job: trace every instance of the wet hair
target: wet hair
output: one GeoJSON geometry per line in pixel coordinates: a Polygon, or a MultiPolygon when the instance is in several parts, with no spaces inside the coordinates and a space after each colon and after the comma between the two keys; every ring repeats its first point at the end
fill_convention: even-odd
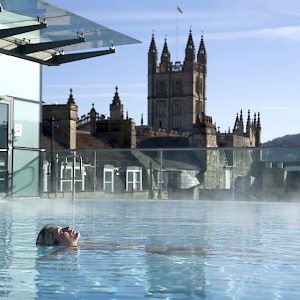
{"type": "Polygon", "coordinates": [[[59,241],[55,238],[52,232],[52,231],[49,230],[51,226],[44,226],[40,231],[37,238],[36,243],[37,246],[55,246],[59,245],[59,241]]]}

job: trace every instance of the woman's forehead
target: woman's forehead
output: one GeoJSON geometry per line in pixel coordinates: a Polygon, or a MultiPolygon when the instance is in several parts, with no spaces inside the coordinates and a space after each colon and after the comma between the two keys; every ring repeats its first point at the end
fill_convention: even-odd
{"type": "Polygon", "coordinates": [[[49,231],[53,231],[63,228],[59,226],[48,226],[47,229],[49,231]]]}

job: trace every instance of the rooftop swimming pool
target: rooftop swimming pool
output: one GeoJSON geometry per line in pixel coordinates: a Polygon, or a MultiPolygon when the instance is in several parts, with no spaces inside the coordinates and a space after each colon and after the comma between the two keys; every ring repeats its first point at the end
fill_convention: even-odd
{"type": "Polygon", "coordinates": [[[0,200],[0,298],[17,299],[209,299],[300,299],[300,238],[300,203],[288,202],[175,201],[139,200],[93,200],[79,199],[74,201],[63,199],[26,199],[22,200],[0,200]],[[47,224],[72,226],[81,233],[81,250],[55,253],[56,248],[37,248],[34,243],[40,228],[47,224]],[[143,245],[200,246],[206,250],[206,255],[187,253],[161,254],[144,252],[143,245]],[[96,245],[115,243],[131,246],[126,249],[102,249],[96,245]]]}

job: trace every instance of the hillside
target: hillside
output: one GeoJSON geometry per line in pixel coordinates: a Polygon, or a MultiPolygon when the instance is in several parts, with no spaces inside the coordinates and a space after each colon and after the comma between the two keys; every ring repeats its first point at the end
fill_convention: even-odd
{"type": "Polygon", "coordinates": [[[300,134],[295,134],[293,135],[286,135],[282,137],[276,138],[271,141],[269,141],[265,143],[263,143],[263,147],[300,147],[300,134]]]}

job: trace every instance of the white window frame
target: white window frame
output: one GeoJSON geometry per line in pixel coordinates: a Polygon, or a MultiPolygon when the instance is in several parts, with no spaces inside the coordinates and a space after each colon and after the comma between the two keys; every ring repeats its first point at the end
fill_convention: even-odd
{"type": "Polygon", "coordinates": [[[103,173],[103,190],[107,192],[114,192],[114,175],[115,169],[113,165],[107,165],[109,164],[105,165],[104,164],[103,173]],[[108,178],[107,180],[107,175],[110,174],[111,178],[108,178]]]}
{"type": "Polygon", "coordinates": [[[142,168],[137,166],[131,166],[126,168],[126,191],[132,192],[135,191],[142,191],[142,168]]]}

